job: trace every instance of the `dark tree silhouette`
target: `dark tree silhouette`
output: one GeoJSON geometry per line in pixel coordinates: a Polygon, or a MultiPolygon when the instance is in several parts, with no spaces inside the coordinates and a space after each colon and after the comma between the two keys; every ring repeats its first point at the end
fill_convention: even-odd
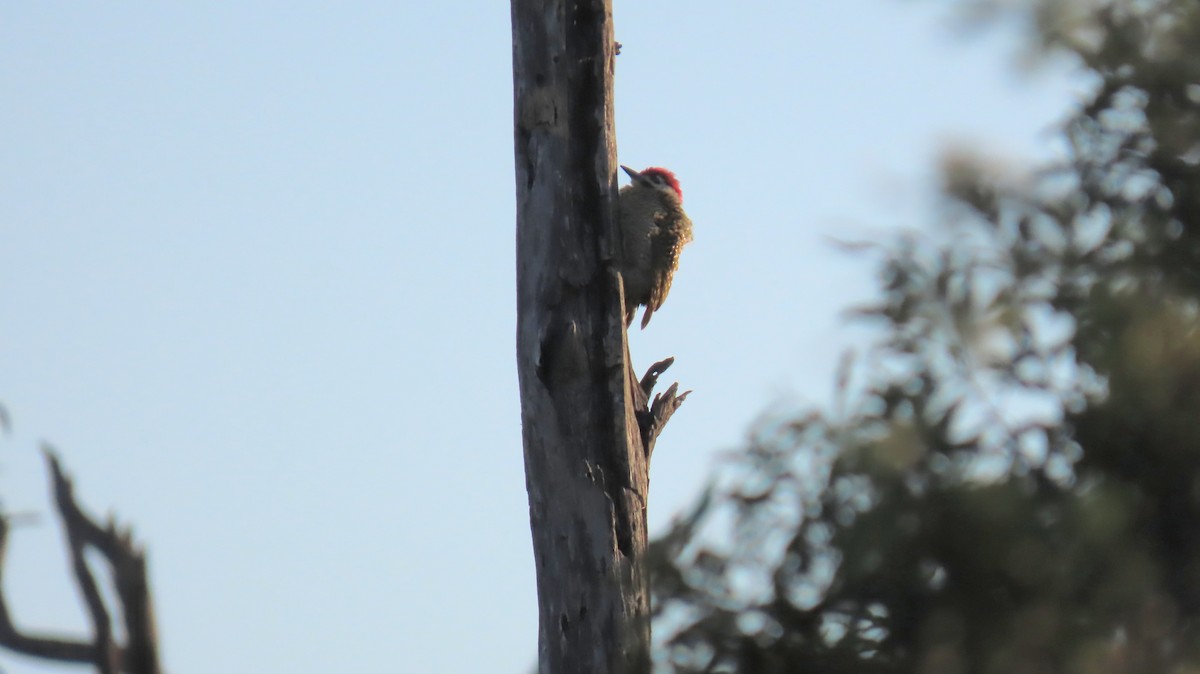
{"type": "Polygon", "coordinates": [[[946,231],[906,238],[885,250],[879,303],[858,312],[884,328],[878,346],[846,368],[834,409],[768,423],[693,511],[652,547],[659,662],[672,672],[1180,672],[1200,669],[1200,7],[1194,0],[1071,2],[1034,0],[1022,6],[1043,50],[1073,55],[1094,77],[1095,90],[1064,127],[1070,158],[1018,182],[996,177],[981,159],[953,155],[944,162],[946,231]]]}

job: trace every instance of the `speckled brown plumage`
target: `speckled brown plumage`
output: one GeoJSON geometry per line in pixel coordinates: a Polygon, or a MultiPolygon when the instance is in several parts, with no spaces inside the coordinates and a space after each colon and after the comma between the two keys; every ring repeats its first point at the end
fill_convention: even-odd
{"type": "Polygon", "coordinates": [[[692,238],[692,223],[683,210],[681,190],[673,174],[662,168],[651,168],[638,172],[622,167],[631,177],[632,183],[619,191],[619,224],[621,231],[621,259],[617,262],[624,282],[627,326],[631,324],[639,306],[646,306],[640,326],[645,328],[654,312],[661,308],[670,290],[682,249],[692,238]]]}

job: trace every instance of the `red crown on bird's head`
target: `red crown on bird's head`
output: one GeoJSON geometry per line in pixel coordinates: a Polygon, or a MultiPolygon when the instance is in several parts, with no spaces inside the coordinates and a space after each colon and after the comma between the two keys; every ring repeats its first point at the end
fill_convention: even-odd
{"type": "Polygon", "coordinates": [[[682,191],[679,182],[674,173],[667,169],[659,167],[649,167],[641,171],[641,175],[647,176],[652,175],[658,175],[673,189],[682,201],[682,191]]]}

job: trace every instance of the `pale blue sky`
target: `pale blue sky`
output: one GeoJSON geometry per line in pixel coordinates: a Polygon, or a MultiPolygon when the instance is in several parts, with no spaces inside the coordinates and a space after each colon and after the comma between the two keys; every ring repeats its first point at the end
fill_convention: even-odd
{"type": "MultiPolygon", "coordinates": [[[[0,445],[0,492],[9,510],[44,512],[42,526],[17,530],[10,544],[5,587],[22,627],[83,631],[87,625],[71,582],[36,447],[44,439],[58,446],[89,508],[116,512],[148,545],[165,662],[170,672],[527,672],[536,655],[536,600],[522,465],[515,361],[514,220],[509,12],[507,3],[66,2],[6,2],[0,12],[0,399],[12,413],[16,431],[0,445]]],[[[657,531],[696,495],[719,452],[736,447],[757,414],[781,401],[826,401],[838,353],[862,334],[844,327],[838,311],[871,295],[871,266],[830,249],[826,237],[873,238],[930,222],[932,168],[946,142],[965,142],[1015,161],[1053,153],[1049,130],[1074,99],[1062,72],[1025,80],[1014,69],[1011,35],[964,42],[947,31],[945,4],[891,1],[617,2],[617,133],[622,163],[675,169],[697,230],[667,305],[631,344],[637,368],[675,354],[673,377],[695,391],[658,441],[652,475],[651,525],[657,531]]],[[[11,674],[81,670],[49,667],[0,652],[0,666],[11,674]]]]}

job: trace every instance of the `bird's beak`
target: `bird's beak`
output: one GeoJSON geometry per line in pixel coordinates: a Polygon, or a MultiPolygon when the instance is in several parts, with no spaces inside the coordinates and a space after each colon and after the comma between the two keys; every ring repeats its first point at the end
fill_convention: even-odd
{"type": "Polygon", "coordinates": [[[631,179],[636,180],[640,177],[640,173],[624,165],[620,165],[620,168],[626,172],[630,177],[631,179]]]}

